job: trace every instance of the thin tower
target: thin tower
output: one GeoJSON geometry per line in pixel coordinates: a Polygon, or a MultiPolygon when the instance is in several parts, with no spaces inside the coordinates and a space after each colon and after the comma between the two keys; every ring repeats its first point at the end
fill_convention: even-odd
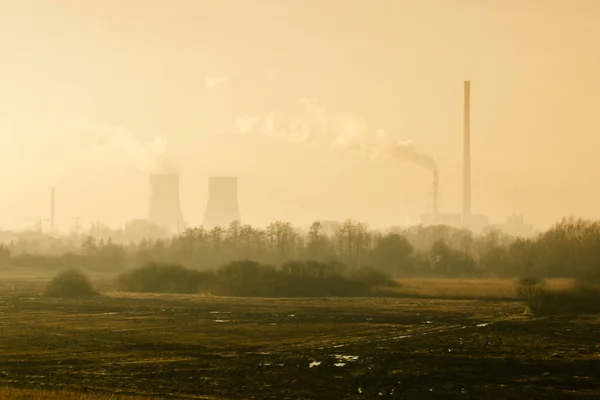
{"type": "Polygon", "coordinates": [[[471,167],[470,144],[470,81],[464,81],[464,118],[463,125],[464,129],[463,138],[463,186],[463,224],[467,226],[471,213],[471,167]]]}

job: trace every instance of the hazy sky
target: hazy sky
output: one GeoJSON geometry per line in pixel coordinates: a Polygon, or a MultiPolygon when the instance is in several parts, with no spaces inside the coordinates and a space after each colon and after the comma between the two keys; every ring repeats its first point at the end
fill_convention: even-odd
{"type": "Polygon", "coordinates": [[[248,136],[215,136],[215,132],[238,115],[266,114],[305,96],[318,98],[332,111],[364,117],[373,132],[380,127],[401,139],[411,139],[421,150],[435,158],[440,168],[441,211],[460,211],[461,199],[462,84],[467,79],[472,81],[473,210],[498,221],[515,212],[541,228],[568,214],[600,219],[600,157],[600,73],[600,2],[593,0],[186,0],[5,1],[0,14],[0,183],[0,227],[21,226],[49,213],[49,187],[57,186],[57,217],[60,228],[69,228],[79,216],[85,224],[98,219],[115,226],[132,217],[145,217],[148,207],[147,177],[126,160],[97,151],[100,126],[124,126],[145,142],[160,134],[179,160],[183,214],[190,223],[201,223],[206,201],[208,175],[234,174],[240,177],[240,206],[244,222],[262,224],[279,218],[301,224],[316,219],[357,219],[379,226],[417,221],[428,209],[431,178],[428,171],[408,164],[383,164],[339,150],[290,144],[273,139],[248,136]],[[229,77],[229,81],[209,90],[204,81],[209,75],[229,77]]]}

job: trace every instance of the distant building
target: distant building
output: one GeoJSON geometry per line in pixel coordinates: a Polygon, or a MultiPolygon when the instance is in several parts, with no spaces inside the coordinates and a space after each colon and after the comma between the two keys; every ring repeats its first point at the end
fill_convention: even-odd
{"type": "Polygon", "coordinates": [[[507,218],[505,223],[495,225],[495,228],[509,235],[520,237],[529,237],[533,236],[535,232],[533,225],[529,224],[525,224],[523,216],[515,215],[507,217],[507,218]]]}
{"type": "Polygon", "coordinates": [[[459,229],[464,228],[468,229],[476,233],[480,233],[487,229],[490,225],[490,220],[487,216],[479,214],[471,214],[465,221],[461,213],[438,213],[436,214],[430,213],[422,216],[421,221],[422,225],[427,226],[443,225],[459,229]]]}
{"type": "Polygon", "coordinates": [[[436,214],[430,213],[422,216],[421,221],[422,225],[427,226],[443,225],[458,228],[462,227],[462,218],[461,214],[457,213],[438,213],[436,214]]]}

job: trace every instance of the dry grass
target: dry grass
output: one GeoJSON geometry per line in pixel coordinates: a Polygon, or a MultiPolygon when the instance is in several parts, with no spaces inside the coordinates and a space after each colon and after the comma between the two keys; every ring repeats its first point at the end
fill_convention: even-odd
{"type": "Polygon", "coordinates": [[[0,387],[0,399],[7,400],[159,400],[159,398],[143,397],[135,396],[137,397],[114,395],[116,394],[89,394],[71,391],[32,389],[23,389],[4,387],[0,387]]]}
{"type": "MultiPolygon", "coordinates": [[[[391,288],[379,288],[378,293],[385,295],[427,298],[454,299],[488,299],[493,300],[518,299],[517,293],[518,279],[503,278],[469,279],[447,278],[406,278],[404,279],[398,279],[399,286],[391,288]]],[[[572,288],[574,283],[572,279],[549,279],[546,287],[550,290],[566,290],[572,288]]]]}

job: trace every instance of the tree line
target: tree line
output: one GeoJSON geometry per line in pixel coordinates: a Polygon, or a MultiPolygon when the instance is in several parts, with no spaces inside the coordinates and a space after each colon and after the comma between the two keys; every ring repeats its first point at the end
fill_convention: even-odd
{"type": "Polygon", "coordinates": [[[65,237],[48,240],[23,238],[0,246],[0,267],[10,264],[15,266],[82,267],[117,271],[140,266],[153,262],[176,264],[195,270],[210,270],[237,260],[252,260],[267,265],[281,265],[296,261],[300,262],[337,263],[353,268],[368,266],[394,276],[496,276],[509,277],[522,276],[573,277],[585,279],[596,279],[600,277],[600,221],[565,218],[535,237],[527,239],[512,237],[497,231],[476,235],[469,231],[445,226],[416,226],[391,232],[371,231],[366,224],[352,220],[346,220],[333,232],[327,232],[323,223],[315,222],[305,231],[295,229],[289,222],[275,221],[263,229],[234,222],[226,228],[219,227],[209,230],[199,227],[190,228],[178,235],[168,238],[146,238],[133,243],[120,243],[109,237],[86,236],[77,238],[65,237]]]}

